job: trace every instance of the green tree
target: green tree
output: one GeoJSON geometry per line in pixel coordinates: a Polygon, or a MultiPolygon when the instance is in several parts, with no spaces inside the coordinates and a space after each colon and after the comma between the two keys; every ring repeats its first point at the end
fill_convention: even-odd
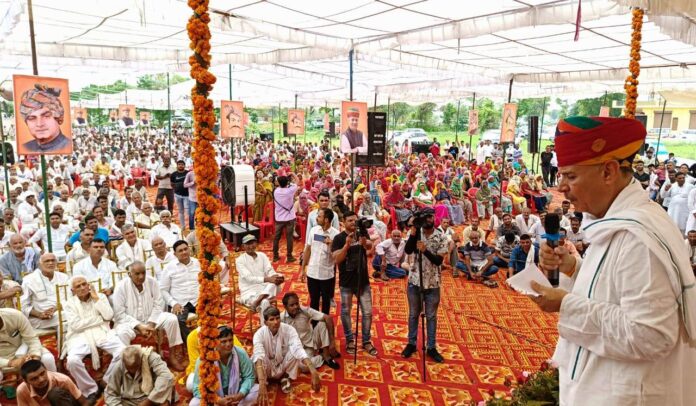
{"type": "Polygon", "coordinates": [[[452,103],[448,103],[440,108],[443,114],[442,122],[443,120],[443,126],[447,129],[453,129],[456,123],[457,117],[457,107],[452,103]]]}
{"type": "Polygon", "coordinates": [[[409,104],[402,102],[396,102],[391,104],[390,108],[394,127],[398,126],[403,124],[405,118],[406,118],[412,113],[413,109],[409,104]]]}
{"type": "MultiPolygon", "coordinates": [[[[622,106],[625,102],[625,93],[611,93],[604,96],[594,98],[580,99],[574,104],[570,110],[570,115],[590,116],[594,116],[598,115],[600,111],[600,107],[604,105],[611,106],[613,101],[617,101],[622,106]]],[[[621,109],[616,109],[612,108],[610,111],[610,116],[615,117],[619,117],[622,113],[621,109]]]]}
{"type": "MultiPolygon", "coordinates": [[[[146,90],[163,90],[167,88],[167,73],[160,73],[158,74],[149,74],[138,77],[136,84],[136,88],[146,90]]],[[[177,74],[172,74],[174,75],[170,75],[170,86],[189,80],[188,78],[182,76],[177,74]]]]}
{"type": "Polygon", "coordinates": [[[489,129],[500,128],[501,113],[502,115],[501,108],[496,106],[493,101],[487,98],[481,98],[477,103],[479,122],[479,134],[480,134],[489,129]]]}
{"type": "Polygon", "coordinates": [[[553,117],[551,118],[555,121],[561,120],[568,116],[569,114],[569,105],[567,101],[559,98],[556,98],[556,103],[559,107],[559,109],[557,114],[555,118],[553,117]]]}
{"type": "Polygon", "coordinates": [[[529,116],[540,116],[544,110],[546,104],[548,103],[545,98],[530,98],[526,99],[522,99],[518,101],[518,105],[517,118],[525,118],[529,116]]]}
{"type": "Polygon", "coordinates": [[[433,111],[436,107],[436,104],[431,102],[426,102],[416,107],[416,111],[414,113],[414,117],[418,123],[420,127],[426,130],[430,130],[434,127],[433,120],[433,111]]]}

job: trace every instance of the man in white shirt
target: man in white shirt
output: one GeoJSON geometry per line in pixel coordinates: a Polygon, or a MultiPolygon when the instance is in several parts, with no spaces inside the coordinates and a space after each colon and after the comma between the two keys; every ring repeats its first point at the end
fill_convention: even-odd
{"type": "Polygon", "coordinates": [[[51,208],[52,212],[58,206],[62,207],[64,211],[64,215],[66,219],[71,220],[79,220],[83,217],[78,207],[77,203],[75,199],[71,198],[68,192],[60,191],[60,198],[52,203],[51,208]]]}
{"type": "Polygon", "coordinates": [[[153,227],[150,234],[150,239],[161,237],[165,242],[168,247],[172,247],[174,243],[182,239],[181,228],[171,221],[171,211],[165,210],[160,213],[161,223],[153,227]]]}
{"type": "Polygon", "coordinates": [[[15,234],[14,233],[10,231],[5,229],[5,225],[4,221],[0,220],[0,255],[5,252],[9,249],[9,245],[10,237],[15,234]]]}
{"type": "Polygon", "coordinates": [[[159,237],[156,238],[151,241],[153,253],[147,260],[145,264],[148,271],[154,270],[157,281],[162,281],[162,275],[166,266],[173,262],[177,262],[177,259],[173,252],[167,247],[163,239],[159,237]]]}
{"type": "MultiPolygon", "coordinates": [[[[320,210],[329,208],[330,202],[330,196],[328,192],[323,191],[318,194],[317,201],[319,208],[312,211],[308,214],[307,219],[307,225],[306,234],[310,234],[308,231],[318,225],[317,220],[318,215],[320,210]]],[[[340,229],[338,216],[335,212],[333,218],[331,225],[334,229],[338,230],[340,229]]]]}
{"type": "MultiPolygon", "coordinates": [[[[65,247],[71,234],[68,226],[61,224],[61,216],[57,213],[51,213],[49,218],[51,229],[51,241],[52,251],[56,256],[59,262],[64,262],[67,254],[66,255],[65,247]]],[[[42,227],[29,239],[28,243],[38,243],[42,253],[48,252],[48,236],[46,227],[42,227]]]]}
{"type": "Polygon", "coordinates": [[[408,273],[411,267],[406,262],[405,247],[406,243],[402,238],[401,230],[396,229],[391,231],[391,238],[380,243],[375,247],[376,254],[372,262],[372,265],[378,275],[384,280],[391,278],[404,278],[408,273]]]}
{"type": "MultiPolygon", "coordinates": [[[[332,226],[333,222],[338,217],[329,207],[319,208],[316,220],[317,225],[311,228],[306,234],[302,273],[301,277],[304,282],[306,278],[310,299],[310,307],[315,310],[319,310],[320,300],[322,313],[330,314],[331,303],[335,290],[335,263],[331,251],[331,244],[335,236],[339,234],[338,229],[332,226]]],[[[319,199],[324,199],[327,206],[329,201],[328,194],[319,199]]]]}
{"type": "Polygon", "coordinates": [[[142,212],[143,198],[141,194],[137,192],[131,192],[131,201],[130,205],[125,208],[126,214],[126,221],[130,222],[138,226],[136,219],[142,212]]]}
{"type": "Polygon", "coordinates": [[[531,214],[531,209],[525,206],[522,210],[522,214],[517,215],[515,218],[515,222],[520,230],[520,234],[530,234],[530,230],[532,226],[536,223],[540,221],[539,217],[531,214]]]}
{"type": "Polygon", "coordinates": [[[321,384],[319,375],[306,352],[296,330],[291,326],[280,321],[280,311],[275,307],[267,307],[263,313],[264,325],[254,335],[252,360],[259,381],[258,403],[263,406],[268,401],[267,384],[268,379],[280,380],[281,390],[286,394],[291,391],[291,381],[296,379],[301,364],[311,372],[312,387],[314,391],[320,390],[321,384]]]}
{"type": "Polygon", "coordinates": [[[534,223],[529,230],[528,234],[532,240],[534,242],[538,245],[540,245],[546,240],[541,236],[545,234],[544,221],[545,223],[546,213],[542,211],[539,215],[539,221],[534,223]]]}
{"type": "Polygon", "coordinates": [[[261,252],[256,252],[257,244],[257,240],[253,235],[249,234],[244,237],[242,241],[245,252],[237,257],[236,262],[236,266],[239,278],[240,301],[246,305],[258,310],[262,315],[265,308],[276,305],[276,297],[280,290],[280,286],[284,281],[284,277],[276,272],[265,254],[261,252]]]}
{"type": "Polygon", "coordinates": [[[112,299],[116,322],[115,329],[120,339],[125,345],[129,345],[136,336],[152,337],[157,334],[156,330],[161,329],[166,333],[170,350],[170,362],[173,368],[178,371],[183,371],[185,367],[183,360],[184,354],[184,347],[177,318],[173,313],[164,312],[164,302],[157,280],[147,275],[145,264],[137,259],[128,266],[128,277],[120,281],[117,285],[112,299]]]}
{"type": "Polygon", "coordinates": [[[75,265],[72,271],[74,276],[84,276],[88,281],[101,280],[101,293],[104,293],[107,297],[112,295],[113,291],[112,277],[112,273],[118,271],[116,264],[109,259],[104,257],[105,249],[105,242],[95,237],[90,244],[89,252],[89,256],[83,259],[75,265]]]}
{"type": "Polygon", "coordinates": [[[131,225],[125,224],[122,229],[124,240],[116,249],[116,255],[119,269],[125,269],[127,266],[136,261],[146,262],[152,254],[152,247],[149,241],[137,238],[135,228],[131,225]]]}
{"type": "Polygon", "coordinates": [[[86,188],[82,190],[80,197],[77,200],[77,205],[81,215],[85,216],[92,211],[92,210],[96,205],[96,197],[92,196],[90,190],[86,188]]]}
{"type": "Polygon", "coordinates": [[[182,337],[185,341],[190,331],[186,324],[189,313],[195,313],[197,301],[199,296],[199,289],[198,274],[200,271],[200,265],[197,259],[191,258],[189,245],[184,241],[180,240],[175,243],[173,248],[177,261],[170,263],[164,270],[160,283],[162,295],[166,304],[171,307],[171,312],[177,316],[182,337]]]}
{"type": "Polygon", "coordinates": [[[64,285],[68,283],[69,278],[66,274],[57,271],[57,263],[56,256],[51,253],[45,253],[40,258],[39,269],[27,275],[22,282],[21,310],[34,328],[47,329],[55,329],[58,325],[58,315],[56,311],[57,300],[56,297],[56,285],[64,285]]]}
{"type": "Polygon", "coordinates": [[[39,217],[41,216],[42,212],[40,207],[36,201],[36,196],[34,192],[25,192],[23,195],[23,202],[19,204],[17,211],[17,215],[22,224],[21,234],[26,238],[28,238],[39,228],[39,217]]]}
{"type": "Polygon", "coordinates": [[[97,370],[101,367],[98,349],[108,352],[113,356],[112,363],[119,362],[121,353],[125,347],[123,343],[109,326],[114,314],[110,304],[105,295],[97,293],[96,289],[82,276],[76,276],[71,279],[71,288],[73,295],[66,302],[64,308],[64,316],[67,326],[66,338],[62,348],[61,357],[67,356],[67,363],[66,367],[81,392],[92,402],[96,402],[98,389],[97,384],[87,371],[83,362],[84,357],[90,354],[93,368],[97,370]]]}

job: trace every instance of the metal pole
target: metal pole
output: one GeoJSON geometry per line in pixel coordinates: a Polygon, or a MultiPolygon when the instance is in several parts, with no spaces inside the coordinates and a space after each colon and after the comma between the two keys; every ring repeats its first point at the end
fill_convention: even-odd
{"type": "MultiPolygon", "coordinates": [[[[503,143],[503,164],[502,171],[499,171],[500,179],[500,203],[502,208],[503,186],[503,181],[505,178],[505,173],[507,161],[506,150],[507,145],[503,143]]],[[[511,102],[512,87],[513,85],[514,77],[510,79],[509,86],[508,99],[507,103],[511,102]]]]}
{"type": "MultiPolygon", "coordinates": [[[[47,190],[46,169],[47,163],[46,165],[45,155],[41,153],[42,188],[43,186],[44,200],[44,212],[47,235],[47,248],[48,252],[52,252],[52,241],[49,214],[49,207],[47,190]]],[[[27,0],[28,8],[29,23],[30,35],[30,40],[32,55],[32,60],[33,74],[38,77],[38,67],[35,37],[32,0],[27,0]]],[[[9,190],[8,192],[8,202],[9,200],[9,190]]],[[[3,143],[3,150],[4,148],[4,141],[3,143]]]]}
{"type": "MultiPolygon", "coordinates": [[[[658,134],[658,139],[656,151],[655,156],[656,159],[658,156],[661,140],[661,135],[663,124],[666,106],[667,101],[665,98],[663,105],[663,106],[660,123],[658,134]]],[[[659,163],[659,158],[658,161],[659,163]]]]}
{"type": "Polygon", "coordinates": [[[608,92],[609,91],[605,91],[605,94],[603,98],[602,105],[603,106],[607,105],[606,104],[606,100],[608,92]]]}
{"type": "Polygon", "coordinates": [[[171,112],[170,89],[170,75],[168,71],[167,74],[167,92],[168,114],[168,134],[169,154],[170,158],[172,154],[172,145],[171,141],[172,131],[172,116],[171,112]]]}
{"type": "MultiPolygon", "coordinates": [[[[540,123],[540,125],[538,129],[539,131],[537,143],[538,149],[540,152],[541,148],[541,133],[543,129],[546,105],[546,97],[544,97],[543,102],[542,113],[540,123]]],[[[538,173],[538,169],[540,162],[540,153],[539,151],[539,155],[537,158],[535,170],[536,171],[533,172],[538,173]]],[[[534,167],[534,160],[533,158],[532,166],[534,167]]]]}
{"type": "MultiPolygon", "coordinates": [[[[349,100],[353,102],[353,59],[354,51],[352,48],[349,52],[349,100]]],[[[352,186],[351,194],[354,189],[355,191],[354,178],[354,169],[355,155],[351,153],[351,188],[352,186]]],[[[355,209],[355,204],[354,199],[351,199],[351,210],[354,211],[355,209]]],[[[340,135],[339,137],[339,146],[340,144],[340,135]]]]}
{"type": "Polygon", "coordinates": [[[2,139],[2,149],[3,165],[5,181],[5,191],[7,207],[9,208],[11,204],[9,197],[10,192],[9,189],[9,177],[7,163],[7,154],[6,150],[5,139],[4,126],[2,117],[4,104],[4,101],[0,100],[0,135],[2,139]]]}
{"type": "MultiPolygon", "coordinates": [[[[229,99],[232,100],[232,68],[231,64],[228,64],[229,90],[229,99]]],[[[233,165],[234,161],[234,139],[230,137],[230,165],[233,165]]],[[[243,111],[241,112],[242,116],[242,122],[244,118],[244,113],[243,111]]]]}
{"type": "Polygon", "coordinates": [[[458,128],[460,109],[460,99],[458,99],[457,109],[456,113],[455,124],[455,143],[459,144],[458,143],[458,128]]]}
{"type": "Polygon", "coordinates": [[[349,100],[353,102],[353,59],[354,51],[352,48],[349,52],[349,100]]]}
{"type": "MultiPolygon", "coordinates": [[[[471,131],[469,131],[469,155],[468,160],[470,163],[472,156],[472,148],[473,150],[472,139],[473,135],[471,131]]],[[[473,94],[472,109],[473,111],[476,107],[475,108],[476,99],[476,94],[475,92],[473,94]]],[[[471,124],[472,123],[469,123],[469,127],[471,124]]]]}

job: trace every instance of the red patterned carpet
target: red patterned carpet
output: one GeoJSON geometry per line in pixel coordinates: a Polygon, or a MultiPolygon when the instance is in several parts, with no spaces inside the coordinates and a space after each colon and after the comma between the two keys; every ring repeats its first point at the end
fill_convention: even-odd
{"type": "MultiPolygon", "coordinates": [[[[421,342],[419,337],[419,352],[407,361],[399,356],[406,343],[408,307],[406,295],[406,280],[371,281],[373,297],[373,341],[380,355],[375,357],[359,351],[357,366],[353,362],[352,356],[344,353],[345,343],[337,312],[340,308],[340,296],[336,290],[337,309],[332,309],[332,315],[339,326],[336,334],[343,357],[338,360],[342,368],[336,371],[325,367],[320,369],[323,387],[317,394],[311,391],[308,375],[302,375],[288,395],[283,395],[276,383],[271,386],[272,405],[466,405],[490,398],[490,393],[503,394],[506,390],[504,383],[506,377],[519,375],[523,371],[535,370],[552,354],[557,337],[556,316],[543,313],[529,299],[506,288],[499,274],[499,288],[491,289],[463,278],[453,278],[447,270],[443,275],[441,302],[438,314],[438,349],[446,360],[444,364],[436,364],[428,359],[427,366],[428,372],[427,383],[422,382],[421,342]]],[[[308,303],[306,284],[300,282],[298,264],[282,264],[275,268],[287,278],[282,292],[293,291],[299,293],[302,303],[308,303]]],[[[247,312],[237,309],[235,331],[250,353],[251,340],[247,312]]],[[[178,405],[187,405],[189,396],[179,384],[176,391],[179,396],[178,405]]],[[[271,257],[271,241],[265,240],[258,248],[271,257]]],[[[55,351],[55,340],[49,339],[44,343],[50,350],[55,351]]],[[[294,256],[299,258],[303,245],[296,243],[294,256]]],[[[0,395],[0,404],[16,404],[0,395]]],[[[258,328],[258,315],[253,315],[254,329],[258,328]]],[[[284,241],[281,241],[281,252],[285,252],[284,241]]],[[[224,315],[229,315],[229,308],[225,307],[224,315]]]]}

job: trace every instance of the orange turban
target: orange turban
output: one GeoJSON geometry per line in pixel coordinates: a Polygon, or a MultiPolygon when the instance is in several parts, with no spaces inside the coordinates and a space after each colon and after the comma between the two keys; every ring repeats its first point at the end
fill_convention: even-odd
{"type": "Polygon", "coordinates": [[[617,160],[624,164],[630,164],[632,160],[644,142],[646,135],[646,131],[642,123],[634,119],[603,117],[590,117],[572,116],[559,121],[556,131],[555,146],[559,166],[580,165],[591,165],[603,163],[612,160],[617,160]]]}

